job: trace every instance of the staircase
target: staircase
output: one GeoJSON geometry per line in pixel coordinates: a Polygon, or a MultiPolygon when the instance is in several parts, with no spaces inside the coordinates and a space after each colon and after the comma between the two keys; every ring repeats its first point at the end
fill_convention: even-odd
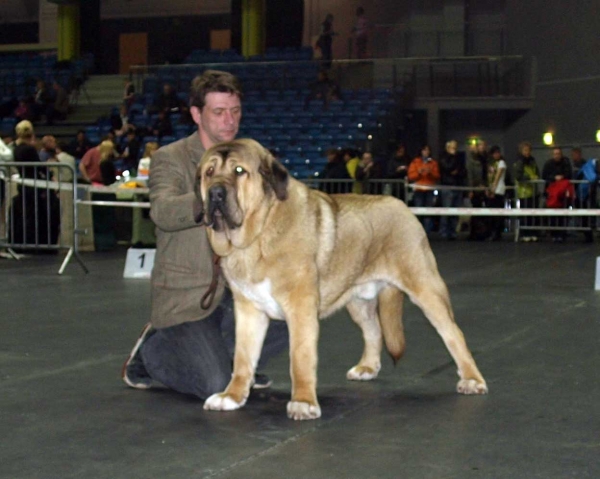
{"type": "Polygon", "coordinates": [[[39,137],[46,135],[53,135],[58,139],[69,140],[73,138],[78,130],[83,129],[88,125],[95,124],[99,117],[110,115],[112,108],[117,107],[122,102],[125,77],[120,75],[92,75],[81,87],[77,98],[72,102],[71,111],[67,119],[52,126],[40,125],[36,127],[36,132],[39,137]]]}

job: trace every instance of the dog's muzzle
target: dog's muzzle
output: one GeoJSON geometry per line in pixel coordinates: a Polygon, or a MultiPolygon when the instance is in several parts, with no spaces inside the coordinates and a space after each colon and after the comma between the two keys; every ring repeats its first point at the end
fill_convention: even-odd
{"type": "Polygon", "coordinates": [[[226,225],[230,228],[234,228],[238,225],[233,224],[230,217],[227,204],[227,190],[224,184],[215,184],[209,188],[207,196],[208,196],[208,226],[213,228],[216,231],[222,231],[226,225]]]}

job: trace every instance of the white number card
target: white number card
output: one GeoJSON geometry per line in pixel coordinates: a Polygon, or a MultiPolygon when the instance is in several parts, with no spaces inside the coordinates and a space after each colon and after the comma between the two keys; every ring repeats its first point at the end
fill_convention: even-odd
{"type": "Polygon", "coordinates": [[[126,278],[149,279],[153,268],[156,249],[141,249],[129,248],[127,252],[126,262],[123,277],[126,278]]]}

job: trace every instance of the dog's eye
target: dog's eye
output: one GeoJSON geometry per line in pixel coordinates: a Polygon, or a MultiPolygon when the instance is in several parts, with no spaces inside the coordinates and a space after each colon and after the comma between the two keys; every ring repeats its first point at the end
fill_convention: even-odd
{"type": "Polygon", "coordinates": [[[236,166],[234,171],[237,176],[241,176],[246,173],[246,171],[243,167],[239,166],[236,166]]]}
{"type": "Polygon", "coordinates": [[[210,177],[212,177],[214,173],[214,169],[212,166],[208,168],[205,173],[205,176],[210,177]]]}

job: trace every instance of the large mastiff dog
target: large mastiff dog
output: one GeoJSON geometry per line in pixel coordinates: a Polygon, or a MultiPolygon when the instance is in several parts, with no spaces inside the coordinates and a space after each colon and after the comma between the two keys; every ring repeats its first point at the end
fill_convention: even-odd
{"type": "Polygon", "coordinates": [[[197,190],[205,205],[204,220],[208,226],[208,236],[215,253],[221,257],[221,264],[234,296],[236,327],[236,340],[233,376],[226,390],[207,398],[203,408],[210,410],[233,410],[245,405],[270,318],[287,321],[289,327],[292,386],[291,400],[287,406],[288,416],[296,420],[320,418],[321,412],[316,393],[317,347],[319,320],[346,306],[352,318],[362,329],[365,345],[361,360],[346,373],[349,380],[371,380],[378,375],[383,340],[394,361],[401,359],[405,346],[402,318],[404,293],[419,306],[441,337],[458,367],[457,391],[464,394],[486,394],[487,386],[471,355],[461,331],[455,322],[446,286],[440,275],[426,236],[418,220],[401,201],[388,196],[330,195],[311,189],[297,181],[258,143],[251,139],[218,144],[205,152],[198,169],[197,190]]]}

